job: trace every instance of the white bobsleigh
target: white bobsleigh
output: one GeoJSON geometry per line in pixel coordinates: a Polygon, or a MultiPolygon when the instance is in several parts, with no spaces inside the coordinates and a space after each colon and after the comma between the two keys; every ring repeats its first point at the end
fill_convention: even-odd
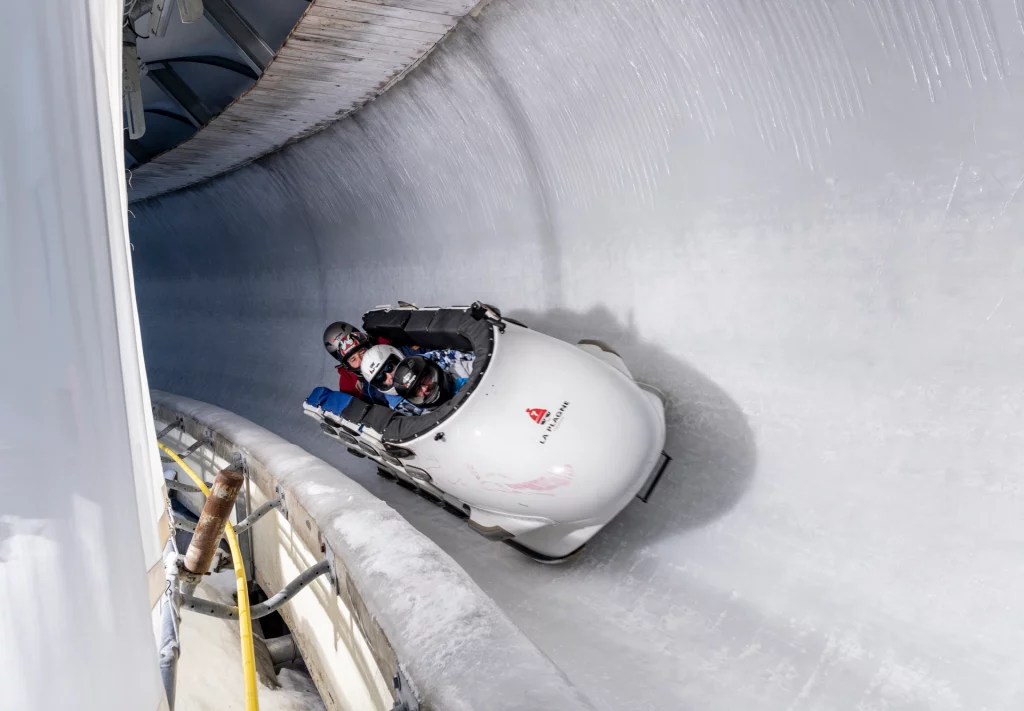
{"type": "Polygon", "coordinates": [[[413,487],[466,518],[473,529],[489,538],[505,541],[542,561],[558,561],[574,554],[636,496],[647,499],[670,460],[663,451],[666,430],[663,401],[655,389],[636,383],[621,358],[601,343],[584,341],[574,346],[502,318],[494,308],[477,304],[468,308],[379,307],[363,316],[366,331],[398,345],[417,344],[426,349],[453,348],[476,353],[472,376],[455,397],[431,413],[414,417],[398,415],[387,407],[354,400],[338,413],[306,401],[305,413],[319,420],[324,433],[344,443],[352,453],[376,460],[382,473],[413,487]]]}

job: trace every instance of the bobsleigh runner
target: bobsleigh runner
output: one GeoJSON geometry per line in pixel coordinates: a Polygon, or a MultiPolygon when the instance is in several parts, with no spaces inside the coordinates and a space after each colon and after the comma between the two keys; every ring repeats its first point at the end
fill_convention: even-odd
{"type": "Polygon", "coordinates": [[[391,409],[318,387],[304,404],[304,412],[319,421],[322,432],[344,444],[352,454],[376,461],[379,473],[415,490],[465,519],[478,534],[507,543],[542,562],[555,562],[572,556],[634,498],[647,500],[671,459],[663,451],[666,430],[663,401],[657,390],[635,381],[620,356],[599,341],[582,341],[575,346],[531,330],[483,303],[466,308],[418,308],[400,303],[399,308],[379,307],[364,314],[364,331],[399,346],[416,344],[425,349],[451,348],[476,354],[471,377],[453,398],[433,411],[416,417],[397,414],[391,409]]]}

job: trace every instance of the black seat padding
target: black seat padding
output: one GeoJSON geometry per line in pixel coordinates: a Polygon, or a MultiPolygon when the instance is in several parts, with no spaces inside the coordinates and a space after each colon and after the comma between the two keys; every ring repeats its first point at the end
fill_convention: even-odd
{"type": "MultiPolygon", "coordinates": [[[[477,362],[489,359],[493,350],[494,339],[492,326],[489,322],[476,320],[467,316],[460,327],[459,332],[471,345],[470,351],[474,353],[477,362]]],[[[477,376],[477,370],[475,364],[471,380],[477,376]]]]}
{"type": "Polygon", "coordinates": [[[385,338],[397,346],[417,345],[428,350],[451,348],[463,351],[474,351],[473,344],[460,332],[467,319],[475,321],[468,316],[466,309],[404,310],[372,311],[364,315],[363,323],[365,331],[374,336],[385,338]]]}
{"type": "Polygon", "coordinates": [[[375,310],[365,314],[363,320],[364,331],[373,336],[384,338],[397,346],[405,346],[414,344],[406,334],[405,329],[411,310],[375,310]]]}
{"type": "Polygon", "coordinates": [[[341,412],[341,418],[356,425],[360,424],[372,405],[360,399],[354,397],[341,412]]]}
{"type": "Polygon", "coordinates": [[[397,416],[392,419],[383,433],[383,440],[388,443],[397,444],[405,443],[431,430],[451,416],[472,393],[481,380],[489,364],[494,345],[494,328],[489,322],[475,320],[465,310],[445,309],[434,312],[434,318],[429,321],[427,332],[430,337],[440,339],[443,333],[445,338],[438,346],[473,352],[475,356],[472,373],[457,395],[452,400],[430,413],[418,416],[397,416]],[[465,344],[464,348],[455,344],[465,344]]]}
{"type": "Polygon", "coordinates": [[[414,311],[410,313],[408,320],[405,326],[405,333],[414,343],[429,349],[435,349],[439,347],[437,344],[424,342],[423,339],[430,340],[430,325],[438,312],[433,310],[429,311],[414,311]]]}
{"type": "MultiPolygon", "coordinates": [[[[471,318],[467,319],[468,315],[465,310],[447,309],[437,311],[428,326],[427,340],[432,343],[425,343],[426,347],[449,348],[469,352],[474,352],[474,345],[462,330],[467,324],[475,324],[479,322],[471,318]],[[437,342],[437,346],[430,345],[437,342]]],[[[416,335],[410,332],[409,334],[415,341],[416,335]]]]}
{"type": "Polygon", "coordinates": [[[384,432],[393,418],[399,417],[389,406],[374,404],[370,408],[360,424],[371,428],[380,433],[384,432]]]}
{"type": "Polygon", "coordinates": [[[364,425],[380,432],[384,431],[395,414],[391,407],[366,402],[355,397],[342,411],[341,417],[355,426],[364,425]]]}
{"type": "Polygon", "coordinates": [[[406,335],[415,343],[426,349],[438,349],[451,348],[462,351],[472,351],[472,344],[460,332],[460,328],[467,316],[464,310],[443,309],[432,312],[428,311],[413,312],[406,326],[406,335]]]}

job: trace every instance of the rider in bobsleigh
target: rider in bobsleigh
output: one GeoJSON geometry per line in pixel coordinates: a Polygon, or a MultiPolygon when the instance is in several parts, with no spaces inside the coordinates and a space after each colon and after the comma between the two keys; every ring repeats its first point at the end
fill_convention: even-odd
{"type": "MultiPolygon", "coordinates": [[[[329,354],[340,362],[336,367],[339,377],[338,391],[365,401],[383,405],[385,401],[383,394],[373,388],[362,378],[360,370],[364,356],[370,348],[376,345],[391,345],[387,339],[372,337],[356,328],[350,323],[339,321],[331,324],[326,328],[323,337],[323,343],[329,354]]],[[[403,348],[402,352],[406,355],[415,355],[419,349],[403,348]]]]}
{"type": "Polygon", "coordinates": [[[365,381],[387,398],[389,404],[397,413],[407,415],[421,415],[434,409],[453,397],[469,378],[475,358],[474,354],[448,349],[427,351],[419,355],[408,356],[395,347],[388,345],[379,345],[370,348],[362,359],[361,372],[365,381]]]}
{"type": "Polygon", "coordinates": [[[455,395],[471,374],[474,355],[450,349],[420,352],[418,346],[395,348],[385,339],[371,337],[345,322],[334,322],[326,328],[323,340],[326,349],[338,362],[339,392],[322,387],[316,388],[306,402],[339,413],[355,397],[376,404],[386,404],[401,415],[417,415],[431,411],[455,395]]]}

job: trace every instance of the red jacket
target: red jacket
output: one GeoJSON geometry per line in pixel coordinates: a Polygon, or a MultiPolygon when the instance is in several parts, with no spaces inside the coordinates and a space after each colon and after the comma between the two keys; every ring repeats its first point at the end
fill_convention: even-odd
{"type": "Polygon", "coordinates": [[[357,374],[339,365],[337,369],[339,376],[339,386],[337,390],[360,398],[362,389],[362,380],[357,374]]]}

